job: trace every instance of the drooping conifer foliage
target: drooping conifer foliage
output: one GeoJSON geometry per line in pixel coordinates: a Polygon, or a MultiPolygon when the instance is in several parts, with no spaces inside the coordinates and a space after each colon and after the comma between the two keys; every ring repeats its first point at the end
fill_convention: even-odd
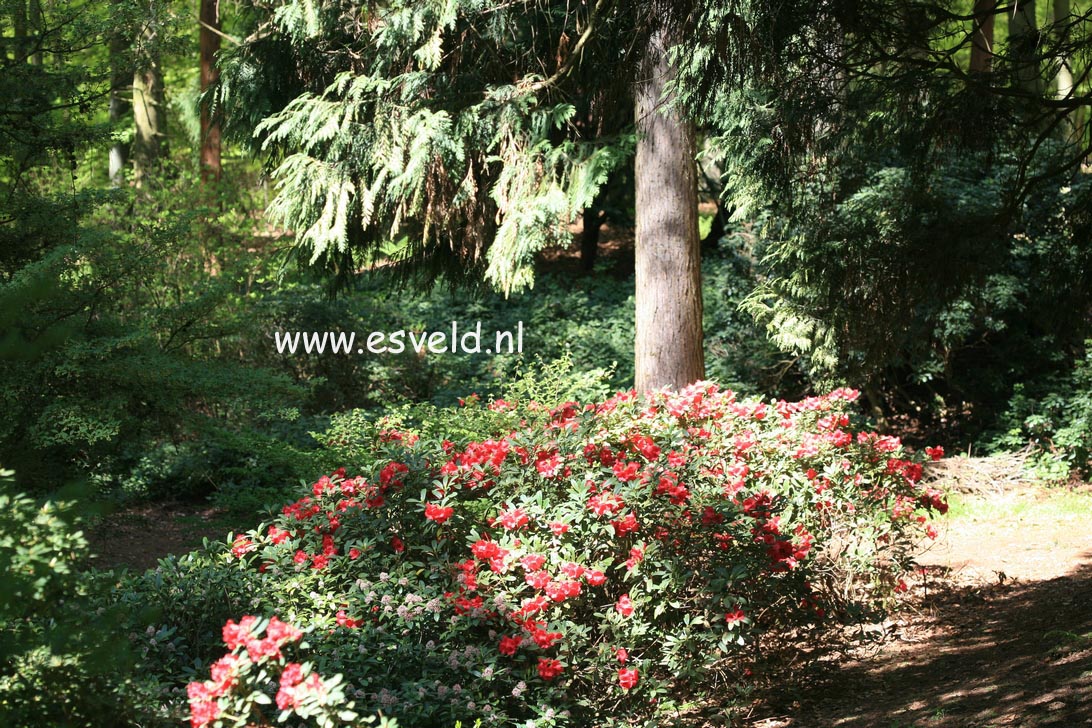
{"type": "Polygon", "coordinates": [[[633,151],[630,90],[641,47],[632,30],[640,27],[641,8],[601,0],[595,4],[443,2],[366,3],[360,6],[297,2],[254,7],[259,18],[250,41],[224,55],[223,99],[236,133],[251,134],[274,161],[279,193],[269,209],[274,219],[295,231],[304,256],[344,277],[381,252],[433,279],[443,272],[456,281],[483,280],[508,292],[531,285],[533,255],[547,246],[570,240],[568,223],[592,203],[601,184],[633,151]]]}

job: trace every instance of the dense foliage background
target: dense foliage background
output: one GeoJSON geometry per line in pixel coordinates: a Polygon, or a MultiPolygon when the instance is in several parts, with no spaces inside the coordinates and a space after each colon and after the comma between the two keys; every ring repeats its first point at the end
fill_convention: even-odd
{"type": "MultiPolygon", "coordinates": [[[[570,401],[601,403],[634,385],[636,169],[634,99],[648,42],[675,36],[673,104],[694,126],[701,237],[701,291],[706,377],[744,396],[795,401],[848,386],[862,391],[856,430],[957,450],[1030,450],[1029,468],[1053,481],[1086,475],[1091,466],[1092,182],[1088,177],[1090,6],[1085,2],[761,2],[609,3],[439,1],[346,4],[308,1],[3,0],[0,16],[0,332],[0,446],[5,584],[0,634],[10,655],[0,676],[0,705],[18,726],[46,713],[56,726],[176,720],[187,680],[207,680],[224,622],[252,613],[298,620],[316,653],[291,690],[316,673],[352,675],[357,689],[404,707],[413,702],[409,678],[373,685],[377,668],[353,663],[345,631],[327,634],[341,605],[356,620],[358,563],[319,584],[308,571],[281,584],[221,543],[138,576],[93,570],[79,522],[97,524],[103,504],[211,502],[251,524],[340,466],[379,478],[379,432],[405,429],[424,443],[403,456],[415,480],[400,508],[459,499],[432,482],[442,454],[548,423],[542,412],[570,401]],[[524,329],[524,355],[278,353],[274,332],[436,331],[481,320],[486,331],[524,329]],[[96,688],[115,673],[123,676],[117,701],[96,688]],[[502,396],[520,415],[477,406],[502,396]]],[[[642,702],[612,702],[591,685],[568,710],[579,720],[654,720],[674,673],[705,670],[677,654],[642,657],[642,702]]],[[[843,617],[887,598],[899,576],[871,560],[860,606],[828,585],[748,584],[739,606],[824,591],[843,617]]],[[[794,468],[789,489],[768,466],[747,483],[752,496],[771,490],[787,527],[831,528],[797,510],[817,500],[808,467],[794,468]]],[[[455,536],[412,558],[435,571],[420,592],[439,599],[450,584],[438,578],[483,526],[467,516],[455,536]]],[[[530,698],[499,708],[494,693],[529,684],[514,669],[472,701],[509,716],[553,724],[530,698]]],[[[501,501],[534,511],[564,505],[525,500],[540,485],[528,460],[505,481],[501,501]]],[[[484,622],[416,636],[484,650],[505,629],[484,622]]],[[[600,604],[567,615],[566,631],[603,666],[615,659],[590,636],[600,604]]],[[[893,477],[869,440],[846,461],[869,487],[893,477]]],[[[247,538],[282,572],[294,563],[255,529],[247,538]]],[[[843,501],[882,523],[887,503],[846,491],[843,501]]],[[[605,424],[617,449],[648,424],[635,412],[633,422],[605,424]]],[[[321,723],[348,720],[327,704],[299,703],[300,715],[321,723]]],[[[698,418],[648,430],[653,438],[693,437],[698,418]]],[[[383,541],[393,525],[361,521],[355,544],[383,541]]],[[[677,611],[695,589],[682,576],[659,606],[677,611]]],[[[501,504],[482,496],[457,505],[481,521],[501,504]]],[[[604,559],[592,528],[571,553],[604,559]]],[[[441,724],[481,718],[464,700],[441,724]]],[[[550,711],[559,689],[532,687],[550,711]]],[[[404,710],[408,726],[442,719],[404,710]]],[[[475,652],[474,675],[499,668],[475,652]]],[[[356,700],[360,716],[381,708],[371,697],[356,700]]],[[[396,574],[395,565],[368,561],[368,572],[396,574]]],[[[394,649],[388,636],[367,649],[394,649]]]]}

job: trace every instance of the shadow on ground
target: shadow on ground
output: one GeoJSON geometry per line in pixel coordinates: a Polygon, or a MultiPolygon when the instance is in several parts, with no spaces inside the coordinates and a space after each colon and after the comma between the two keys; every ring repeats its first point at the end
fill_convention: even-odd
{"type": "Polygon", "coordinates": [[[762,720],[753,719],[747,724],[755,728],[847,726],[857,728],[960,728],[974,726],[1018,726],[1026,728],[1092,725],[1092,549],[1066,576],[1043,581],[1023,582],[1002,581],[987,585],[958,586],[946,581],[941,569],[931,569],[928,593],[917,601],[916,611],[903,615],[902,625],[881,649],[851,660],[826,659],[779,682],[776,693],[766,697],[762,720]]]}

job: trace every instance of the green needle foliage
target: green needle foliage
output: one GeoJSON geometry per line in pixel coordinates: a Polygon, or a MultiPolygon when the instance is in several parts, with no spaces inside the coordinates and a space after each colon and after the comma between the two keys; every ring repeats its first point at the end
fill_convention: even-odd
{"type": "Polygon", "coordinates": [[[609,177],[633,152],[633,138],[626,102],[634,55],[621,35],[635,26],[635,12],[605,1],[581,8],[570,3],[446,1],[370,3],[354,8],[331,3],[287,2],[265,10],[249,40],[223,57],[222,102],[237,131],[250,132],[276,165],[277,195],[268,209],[274,220],[296,233],[302,255],[344,280],[363,264],[382,258],[422,274],[428,283],[445,273],[453,283],[484,280],[507,293],[531,286],[534,253],[570,241],[569,223],[590,204],[609,177]],[[294,97],[274,69],[283,70],[297,85],[294,97]],[[255,106],[268,114],[259,120],[245,108],[255,106]]]}

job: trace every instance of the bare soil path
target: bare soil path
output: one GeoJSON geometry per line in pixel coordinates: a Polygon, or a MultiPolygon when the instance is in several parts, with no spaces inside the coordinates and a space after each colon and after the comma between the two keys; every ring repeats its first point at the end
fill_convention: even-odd
{"type": "Polygon", "coordinates": [[[905,607],[887,623],[879,642],[853,649],[848,658],[833,655],[792,676],[754,711],[749,728],[851,728],[931,728],[1092,726],[1092,493],[1087,486],[1049,489],[1023,484],[1013,487],[958,494],[939,538],[923,555],[905,607]]]}

